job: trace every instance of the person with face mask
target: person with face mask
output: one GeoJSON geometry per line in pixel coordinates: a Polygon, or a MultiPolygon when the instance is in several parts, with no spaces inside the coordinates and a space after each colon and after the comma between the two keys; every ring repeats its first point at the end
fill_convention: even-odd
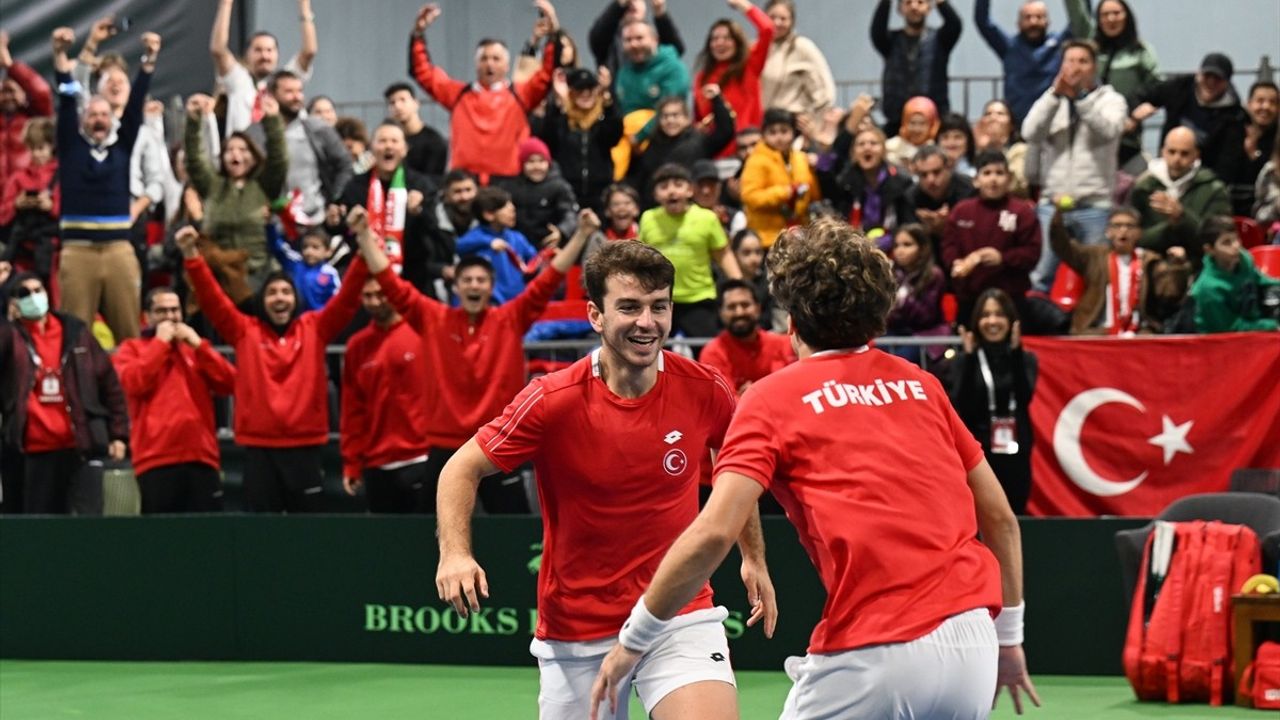
{"type": "MultiPolygon", "coordinates": [[[[354,318],[367,271],[363,261],[355,260],[339,292],[323,309],[299,314],[298,291],[285,273],[271,273],[255,297],[256,310],[252,315],[239,310],[221,289],[196,245],[197,231],[189,226],[177,232],[174,240],[182,252],[186,270],[203,311],[217,332],[234,348],[237,366],[234,425],[236,443],[245,448],[244,490],[246,511],[255,512],[316,512],[322,505],[321,449],[328,443],[329,423],[325,348],[354,318]]],[[[368,224],[364,208],[355,208],[347,222],[368,224]]]]}
{"type": "Polygon", "coordinates": [[[0,410],[6,447],[19,448],[23,456],[23,513],[101,515],[103,508],[101,460],[124,460],[129,433],[129,422],[123,391],[110,359],[84,323],[72,315],[50,310],[48,292],[38,277],[30,273],[18,275],[10,284],[10,320],[0,320],[0,410]]]}

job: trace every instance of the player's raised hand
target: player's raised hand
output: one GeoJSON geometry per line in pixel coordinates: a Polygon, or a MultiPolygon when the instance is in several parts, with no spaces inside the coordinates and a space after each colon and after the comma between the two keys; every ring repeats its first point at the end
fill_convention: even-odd
{"type": "Polygon", "coordinates": [[[1001,646],[999,650],[997,686],[992,708],[996,706],[1002,689],[1007,687],[1014,706],[1015,712],[1020,715],[1023,713],[1023,703],[1020,693],[1024,692],[1036,707],[1041,707],[1041,701],[1027,670],[1024,652],[1021,644],[1012,646],[1001,646]]]}
{"type": "Polygon", "coordinates": [[[748,600],[751,607],[751,614],[746,623],[749,628],[764,619],[764,633],[767,638],[772,638],[777,621],[778,613],[775,591],[766,567],[757,563],[744,560],[741,569],[741,575],[748,594],[748,600]]]}
{"type": "Polygon", "coordinates": [[[442,556],[438,566],[436,584],[440,599],[450,604],[460,617],[467,617],[470,612],[479,612],[480,608],[479,598],[489,598],[489,592],[486,574],[472,556],[442,556]]]}
{"type": "MultiPolygon", "coordinates": [[[[643,655],[616,643],[604,660],[592,688],[591,695],[591,719],[597,718],[601,701],[607,698],[610,716],[616,715],[620,685],[631,675],[643,655]]],[[[623,698],[624,703],[628,700],[623,698]]]]}

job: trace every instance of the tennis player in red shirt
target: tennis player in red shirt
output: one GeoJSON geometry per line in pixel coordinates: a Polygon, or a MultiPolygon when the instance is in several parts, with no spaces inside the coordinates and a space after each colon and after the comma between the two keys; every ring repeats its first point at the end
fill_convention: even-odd
{"type": "MultiPolygon", "coordinates": [[[[708,447],[720,448],[735,406],[735,394],[718,372],[661,349],[671,327],[674,266],[657,251],[636,241],[618,241],[595,252],[585,268],[590,320],[603,346],[568,368],[532,381],[499,417],[485,426],[451,459],[440,478],[438,506],[440,562],[436,580],[440,596],[465,617],[489,592],[485,574],[471,553],[470,521],[480,478],[533,460],[538,478],[544,538],[538,585],[538,621],[531,649],[540,665],[540,717],[544,720],[587,718],[591,684],[622,623],[673,542],[697,515],[699,464],[708,447]]],[[[711,589],[705,578],[671,614],[675,618],[621,684],[634,688],[651,718],[737,718],[736,691],[722,622],[728,611],[713,605],[711,589]]],[[[777,614],[756,513],[742,523],[743,577],[753,609],[748,625],[763,619],[769,636],[777,614]]],[[[627,718],[626,702],[607,717],[627,718]]]]}
{"type": "Polygon", "coordinates": [[[787,512],[829,595],[821,619],[812,634],[808,655],[787,665],[794,683],[781,718],[986,718],[998,687],[1009,687],[1017,712],[1022,710],[1021,690],[1039,705],[1022,652],[1021,548],[1018,524],[979,446],[955,414],[940,383],[916,366],[866,345],[883,330],[896,288],[888,259],[856,231],[839,221],[823,220],[780,237],[768,256],[775,298],[791,312],[790,330],[800,361],[757,381],[744,395],[717,463],[715,488],[703,512],[674,545],[624,626],[592,689],[593,708],[606,698],[613,707],[621,683],[722,559],[765,490],[771,491],[787,512]]]}

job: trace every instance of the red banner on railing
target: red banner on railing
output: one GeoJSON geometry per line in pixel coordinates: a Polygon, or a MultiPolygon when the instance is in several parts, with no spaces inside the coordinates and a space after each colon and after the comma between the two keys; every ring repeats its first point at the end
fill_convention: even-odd
{"type": "Polygon", "coordinates": [[[1110,339],[1027,338],[1026,347],[1038,354],[1040,373],[1030,411],[1034,431],[1033,480],[1028,512],[1041,516],[1154,515],[1173,501],[1188,494],[1226,491],[1232,471],[1238,468],[1280,467],[1280,333],[1243,333],[1194,337],[1110,339]]]}

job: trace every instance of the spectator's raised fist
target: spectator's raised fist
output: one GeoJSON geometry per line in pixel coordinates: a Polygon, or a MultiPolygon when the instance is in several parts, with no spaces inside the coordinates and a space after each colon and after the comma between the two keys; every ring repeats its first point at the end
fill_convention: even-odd
{"type": "Polygon", "coordinates": [[[714,83],[708,83],[702,87],[701,91],[704,97],[709,100],[712,100],[721,95],[721,89],[719,85],[714,83]]]}
{"type": "Polygon", "coordinates": [[[554,7],[549,0],[534,0],[534,6],[547,21],[549,28],[548,32],[553,32],[559,29],[559,24],[557,15],[554,7]]]}
{"type": "Polygon", "coordinates": [[[651,4],[654,16],[663,16],[666,12],[666,0],[651,0],[651,4]]]}
{"type": "Polygon", "coordinates": [[[9,48],[9,36],[8,32],[4,30],[0,30],[0,69],[8,69],[13,63],[9,48]]]}
{"type": "Polygon", "coordinates": [[[745,13],[750,6],[749,0],[727,0],[728,6],[736,11],[745,13]]]}
{"type": "Polygon", "coordinates": [[[183,342],[194,348],[198,348],[203,343],[203,338],[191,327],[183,322],[178,322],[174,324],[174,336],[176,340],[183,342]]]}
{"type": "Polygon", "coordinates": [[[198,119],[212,108],[214,102],[211,96],[201,93],[196,93],[188,97],[186,105],[188,116],[194,119],[198,119]]]}
{"type": "Polygon", "coordinates": [[[68,27],[59,27],[54,30],[51,35],[52,50],[55,55],[65,55],[75,41],[75,35],[73,30],[68,27]]]}
{"type": "Polygon", "coordinates": [[[192,258],[198,254],[197,246],[197,242],[199,235],[198,231],[192,226],[188,225],[178,230],[175,234],[174,239],[175,243],[185,257],[192,258]]]}
{"type": "Polygon", "coordinates": [[[160,51],[162,43],[161,37],[158,33],[152,32],[144,32],[141,37],[141,41],[145,55],[153,59],[157,56],[160,51]]]}
{"type": "Polygon", "coordinates": [[[354,233],[358,235],[362,234],[369,229],[367,210],[360,206],[354,206],[347,212],[346,219],[346,223],[349,229],[354,233]]]}
{"type": "Polygon", "coordinates": [[[424,32],[441,15],[442,11],[438,4],[434,3],[428,3],[421,8],[418,13],[415,24],[415,30],[419,33],[424,32]]]}
{"type": "Polygon", "coordinates": [[[611,86],[612,78],[611,72],[607,66],[602,65],[598,68],[597,75],[598,84],[600,92],[607,92],[611,86]]]}
{"type": "Polygon", "coordinates": [[[268,93],[263,93],[259,99],[259,106],[264,116],[276,116],[279,112],[279,104],[275,97],[268,93]]]}
{"type": "Polygon", "coordinates": [[[590,234],[599,230],[601,226],[601,221],[593,210],[589,208],[583,208],[578,214],[578,231],[590,234]]]}

